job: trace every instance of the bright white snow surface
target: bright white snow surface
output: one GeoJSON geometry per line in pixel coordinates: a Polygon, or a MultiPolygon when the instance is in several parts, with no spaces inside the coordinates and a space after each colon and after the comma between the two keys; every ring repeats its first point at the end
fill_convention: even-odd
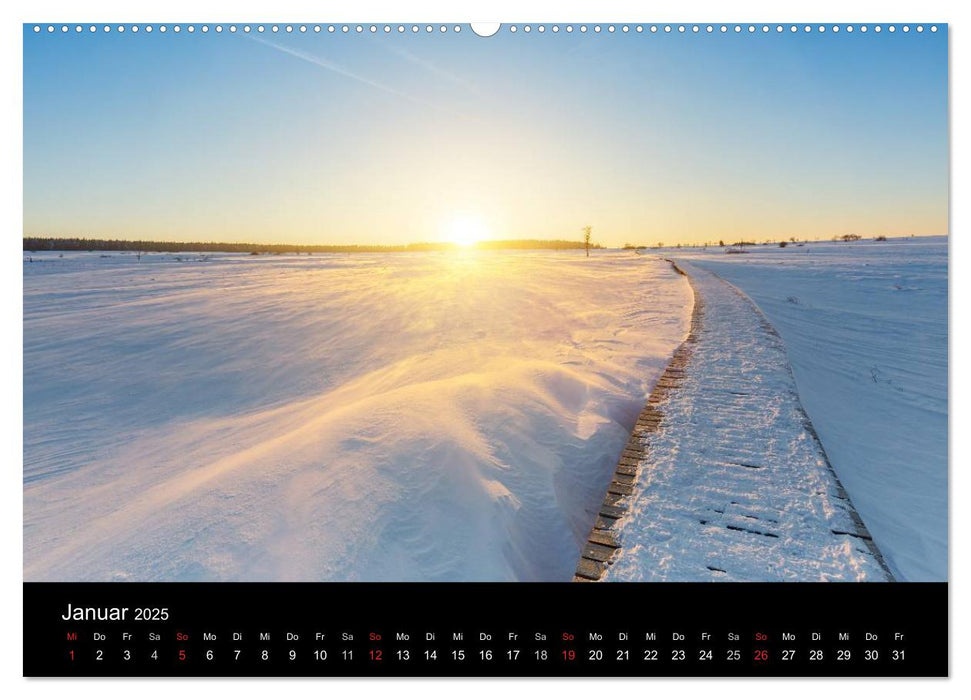
{"type": "Polygon", "coordinates": [[[63,254],[45,252],[24,263],[24,561],[26,580],[569,580],[617,459],[650,387],[687,331],[692,297],[687,282],[656,258],[613,253],[431,253],[294,256],[197,255],[63,254]]]}
{"type": "Polygon", "coordinates": [[[755,246],[747,254],[727,255],[719,249],[681,255],[728,280],[745,292],[767,315],[784,340],[800,396],[834,468],[896,577],[902,580],[947,580],[947,425],[948,249],[946,237],[846,243],[810,243],[801,247],[755,246]]]}

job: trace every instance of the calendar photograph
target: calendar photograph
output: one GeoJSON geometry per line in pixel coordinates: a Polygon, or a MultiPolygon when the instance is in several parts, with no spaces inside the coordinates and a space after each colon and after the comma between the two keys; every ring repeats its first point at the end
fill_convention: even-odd
{"type": "Polygon", "coordinates": [[[627,583],[941,583],[948,579],[948,407],[949,137],[947,24],[264,24],[24,24],[23,36],[23,578],[30,583],[559,583],[586,591],[627,583]]]}

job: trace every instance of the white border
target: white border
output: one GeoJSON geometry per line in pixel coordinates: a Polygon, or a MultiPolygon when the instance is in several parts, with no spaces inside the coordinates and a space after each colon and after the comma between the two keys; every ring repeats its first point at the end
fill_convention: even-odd
{"type": "MultiPolygon", "coordinates": [[[[968,164],[967,140],[955,125],[970,123],[966,85],[970,37],[961,3],[938,0],[865,2],[830,0],[786,4],[754,0],[682,2],[651,6],[644,2],[563,0],[552,5],[531,0],[498,0],[461,4],[444,0],[364,1],[344,4],[306,0],[239,0],[230,6],[210,0],[173,0],[153,6],[109,0],[88,0],[84,3],[37,0],[4,7],[3,39],[0,43],[6,98],[3,104],[4,178],[2,193],[4,230],[0,302],[2,325],[0,392],[4,398],[0,442],[3,447],[0,516],[2,539],[0,593],[0,653],[5,691],[26,697],[72,699],[77,697],[166,699],[230,692],[235,699],[255,698],[282,691],[290,697],[381,697],[464,698],[524,697],[556,693],[651,696],[671,694],[692,697],[761,697],[810,698],[834,693],[877,694],[882,698],[913,697],[927,692],[944,696],[967,695],[971,649],[968,620],[967,558],[958,558],[958,546],[967,547],[969,501],[967,469],[971,468],[968,429],[954,430],[951,439],[951,681],[810,681],[742,680],[734,681],[674,680],[374,681],[308,680],[52,681],[22,680],[21,620],[22,540],[22,276],[19,240],[22,235],[22,22],[193,22],[236,21],[303,22],[456,22],[504,20],[508,22],[698,22],[769,23],[787,21],[839,23],[933,22],[950,23],[952,156],[951,341],[955,360],[967,349],[968,284],[960,275],[967,267],[968,244],[962,240],[961,207],[968,164]]],[[[968,371],[957,361],[951,364],[951,426],[968,426],[968,371]]]]}

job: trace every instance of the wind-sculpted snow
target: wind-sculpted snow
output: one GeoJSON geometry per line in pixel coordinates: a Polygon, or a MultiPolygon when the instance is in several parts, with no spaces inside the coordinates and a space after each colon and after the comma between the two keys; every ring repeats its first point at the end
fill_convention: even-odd
{"type": "Polygon", "coordinates": [[[781,340],[757,309],[741,294],[711,273],[679,261],[691,276],[693,286],[705,303],[699,331],[678,387],[655,407],[663,416],[657,431],[651,433],[626,515],[619,524],[621,550],[603,580],[706,581],[888,581],[888,572],[834,473],[803,412],[781,340]]]}
{"type": "Polygon", "coordinates": [[[687,330],[691,296],[687,283],[660,260],[627,254],[503,253],[294,256],[211,256],[63,254],[46,252],[24,262],[24,561],[26,580],[568,580],[612,468],[651,386],[687,330]]]}
{"type": "Polygon", "coordinates": [[[880,242],[832,243],[750,248],[750,254],[726,255],[709,251],[688,258],[737,285],[764,311],[785,342],[800,397],[838,475],[897,579],[945,581],[948,575],[948,346],[948,247],[947,238],[917,238],[880,242]]]}

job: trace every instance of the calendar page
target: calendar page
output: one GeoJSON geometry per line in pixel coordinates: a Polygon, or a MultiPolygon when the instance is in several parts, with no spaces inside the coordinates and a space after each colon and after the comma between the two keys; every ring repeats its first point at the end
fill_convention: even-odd
{"type": "Polygon", "coordinates": [[[24,676],[948,676],[948,348],[949,184],[948,31],[947,23],[557,23],[99,22],[23,24],[23,518],[24,676]]]}

